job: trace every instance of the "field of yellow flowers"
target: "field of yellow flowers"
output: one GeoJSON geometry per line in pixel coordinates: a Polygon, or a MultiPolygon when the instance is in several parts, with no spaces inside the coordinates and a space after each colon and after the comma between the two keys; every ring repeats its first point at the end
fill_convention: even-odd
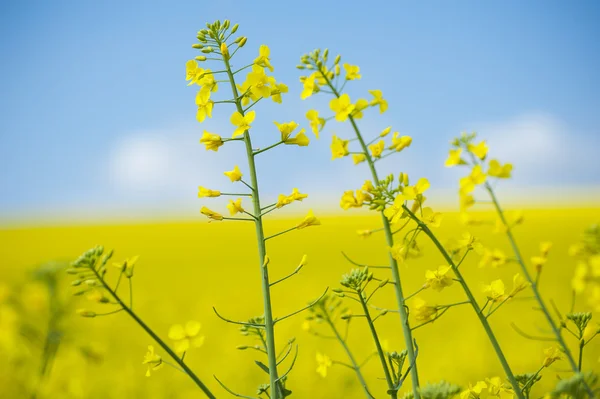
{"type": "MultiPolygon", "coordinates": [[[[63,267],[96,244],[115,249],[114,260],[138,255],[133,284],[133,308],[156,333],[166,340],[173,325],[200,322],[200,332],[194,331],[196,347],[189,348],[185,361],[220,398],[227,395],[213,378],[213,374],[236,391],[254,392],[266,374],[253,364],[254,351],[236,349],[241,345],[255,345],[251,338],[241,335],[237,326],[223,322],[214,313],[213,306],[225,317],[241,321],[263,314],[252,224],[187,222],[7,228],[0,231],[0,398],[186,398],[199,397],[197,387],[175,367],[163,367],[146,377],[146,366],[142,364],[148,345],[154,344],[148,335],[123,313],[85,319],[75,314],[76,309],[87,306],[85,298],[76,297],[63,267]],[[47,345],[54,346],[50,362],[41,358],[47,345]],[[40,377],[42,367],[51,368],[40,377]]],[[[355,231],[379,225],[378,215],[356,214],[321,216],[321,226],[277,238],[280,242],[270,250],[272,279],[280,278],[292,272],[305,254],[307,262],[295,279],[272,289],[275,316],[287,314],[306,305],[308,300],[319,297],[325,287],[338,288],[340,277],[352,267],[340,253],[344,251],[355,260],[386,263],[386,247],[381,237],[360,238],[355,231]]],[[[463,386],[503,374],[494,352],[471,309],[458,305],[438,320],[413,332],[420,350],[418,356],[422,383],[444,379],[463,386]]],[[[541,241],[554,243],[540,278],[540,290],[564,314],[570,311],[576,260],[567,253],[587,226],[600,219],[600,208],[524,210],[524,223],[513,230],[526,257],[536,255],[541,241]]],[[[292,337],[300,344],[298,360],[286,386],[299,398],[359,398],[364,396],[352,371],[335,362],[346,362],[344,352],[337,342],[312,335],[302,315],[277,323],[277,346],[281,348],[292,337]],[[326,369],[326,378],[317,373],[317,353],[327,355],[334,363],[326,369]]],[[[518,333],[510,324],[533,336],[544,335],[548,328],[528,292],[510,301],[489,319],[515,373],[537,372],[549,343],[529,340],[518,333]]],[[[422,239],[422,255],[401,265],[404,289],[409,295],[424,285],[426,269],[435,269],[444,262],[431,243],[422,239]]],[[[517,266],[510,263],[499,268],[479,267],[481,256],[473,254],[460,267],[481,302],[486,299],[480,287],[499,277],[510,283],[517,266]]],[[[359,362],[369,357],[375,349],[365,322],[351,321],[348,342],[359,362]]],[[[391,351],[405,348],[396,315],[389,313],[377,321],[384,348],[391,351]]],[[[468,228],[487,247],[511,252],[504,234],[494,234],[488,225],[468,228]]],[[[432,304],[464,301],[464,294],[456,284],[439,293],[428,289],[418,295],[432,304]]],[[[558,374],[570,368],[560,359],[549,367],[533,391],[536,398],[554,387],[558,374]]],[[[459,236],[465,229],[456,213],[448,212],[436,233],[442,239],[459,236]]],[[[375,358],[363,368],[375,397],[383,397],[386,390],[375,358]]],[[[589,345],[582,360],[587,370],[600,370],[600,345],[589,345]]],[[[265,234],[273,234],[297,223],[297,219],[276,218],[267,222],[265,234]]],[[[384,308],[394,308],[394,292],[386,287],[372,302],[384,308]]],[[[578,311],[591,311],[583,297],[575,297],[578,311]]],[[[495,219],[492,214],[481,213],[483,218],[495,219]]]]}

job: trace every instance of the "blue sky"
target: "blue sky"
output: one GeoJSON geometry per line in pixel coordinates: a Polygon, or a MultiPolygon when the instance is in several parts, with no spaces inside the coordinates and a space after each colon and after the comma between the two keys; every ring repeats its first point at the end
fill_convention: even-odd
{"type": "MultiPolygon", "coordinates": [[[[475,130],[490,142],[491,154],[515,163],[515,179],[508,185],[523,193],[536,190],[558,196],[574,193],[592,195],[600,184],[600,73],[600,6],[597,2],[532,1],[376,2],[374,6],[350,2],[144,1],[25,1],[0,3],[0,86],[3,90],[0,99],[0,218],[66,218],[169,213],[196,216],[201,202],[196,197],[197,185],[230,188],[222,172],[244,162],[240,147],[208,154],[197,142],[204,128],[227,136],[231,133],[228,105],[215,109],[214,118],[203,127],[195,121],[194,88],[185,86],[184,62],[199,53],[191,48],[197,32],[209,21],[227,18],[240,24],[239,33],[250,38],[237,63],[253,60],[261,43],[270,45],[276,78],[288,84],[290,91],[282,105],[257,105],[256,141],[264,146],[278,138],[273,121],[304,121],[305,111],[316,106],[326,112],[325,98],[300,101],[299,71],[294,68],[302,54],[318,47],[328,47],[345,61],[360,66],[363,79],[348,87],[351,98],[366,97],[368,89],[382,89],[391,109],[382,116],[374,112],[363,121],[363,131],[375,133],[389,125],[415,139],[410,149],[382,166],[394,172],[407,171],[416,177],[427,176],[439,193],[452,194],[460,173],[442,168],[449,140],[463,130],[475,130]]],[[[266,155],[259,165],[265,195],[275,195],[297,186],[313,195],[313,207],[336,202],[342,190],[359,186],[367,171],[351,168],[349,160],[329,161],[330,134],[350,135],[347,126],[330,123],[320,141],[314,140],[308,148],[282,148],[266,155]]]]}

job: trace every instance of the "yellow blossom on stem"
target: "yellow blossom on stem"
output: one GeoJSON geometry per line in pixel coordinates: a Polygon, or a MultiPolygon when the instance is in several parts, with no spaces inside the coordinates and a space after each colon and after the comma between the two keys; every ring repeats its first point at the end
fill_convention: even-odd
{"type": "Polygon", "coordinates": [[[203,215],[207,216],[208,218],[212,220],[219,221],[223,220],[223,216],[220,214],[216,212],[211,210],[205,206],[203,206],[200,211],[203,215]]]}
{"type": "Polygon", "coordinates": [[[409,251],[407,246],[403,244],[399,243],[395,243],[393,247],[389,248],[390,253],[393,258],[399,263],[403,263],[406,259],[409,251]]]}
{"type": "Polygon", "coordinates": [[[491,282],[489,285],[485,285],[482,290],[489,300],[493,302],[501,302],[506,298],[505,293],[505,286],[502,280],[498,279],[491,282]]]}
{"type": "Polygon", "coordinates": [[[309,195],[300,193],[298,189],[294,188],[291,195],[287,196],[281,193],[278,197],[278,200],[276,204],[276,208],[280,208],[293,202],[294,201],[302,201],[303,199],[309,197],[307,196],[309,195]]]}
{"type": "Polygon", "coordinates": [[[470,144],[467,146],[467,150],[481,160],[483,160],[487,157],[488,147],[485,141],[483,141],[476,145],[474,144],[470,144]]]}
{"type": "Polygon", "coordinates": [[[333,135],[331,144],[332,160],[339,158],[346,157],[349,153],[348,148],[349,140],[345,140],[341,139],[334,135],[333,135]]]}
{"type": "Polygon", "coordinates": [[[366,156],[365,155],[361,153],[362,154],[353,154],[352,157],[354,165],[360,164],[366,160],[366,156]]]}
{"type": "Polygon", "coordinates": [[[473,195],[460,192],[459,195],[459,206],[461,211],[465,211],[469,208],[473,206],[475,202],[473,195]]]}
{"type": "Polygon", "coordinates": [[[289,89],[288,90],[288,86],[283,83],[277,83],[273,77],[269,77],[269,81],[271,88],[270,92],[271,98],[274,102],[278,103],[282,103],[282,99],[281,94],[283,93],[287,93],[289,89]]]}
{"type": "Polygon", "coordinates": [[[274,123],[278,128],[281,134],[281,141],[286,142],[289,138],[295,129],[299,126],[296,122],[292,121],[287,123],[279,123],[275,121],[274,123]]]}
{"type": "Polygon", "coordinates": [[[198,188],[198,198],[209,197],[219,197],[221,194],[221,192],[217,190],[213,190],[200,186],[198,188]]]}
{"type": "Polygon", "coordinates": [[[478,381],[474,386],[470,384],[468,388],[460,394],[460,399],[479,399],[483,389],[487,388],[487,384],[482,381],[478,381]]]}
{"type": "Polygon", "coordinates": [[[469,176],[460,179],[460,192],[466,194],[470,193],[474,190],[477,185],[483,184],[486,180],[486,174],[482,170],[481,165],[477,165],[473,167],[473,168],[469,176]]]}
{"type": "Polygon", "coordinates": [[[540,251],[542,256],[546,257],[552,247],[552,242],[543,242],[541,243],[540,244],[540,251]]]}
{"type": "Polygon", "coordinates": [[[254,120],[256,115],[255,111],[251,111],[246,114],[243,117],[241,113],[236,111],[230,118],[231,123],[236,127],[232,137],[234,138],[238,136],[243,135],[247,130],[251,128],[251,124],[254,120]]]}
{"type": "Polygon", "coordinates": [[[388,108],[388,101],[383,98],[382,91],[380,90],[369,90],[369,93],[373,95],[374,98],[372,99],[370,104],[371,106],[375,106],[379,105],[380,114],[384,113],[388,108]]]}
{"type": "Polygon", "coordinates": [[[490,176],[500,178],[510,178],[513,167],[513,165],[509,163],[502,165],[496,160],[494,159],[489,162],[489,168],[487,174],[490,176]]]}
{"type": "Polygon", "coordinates": [[[556,347],[551,347],[544,350],[544,354],[543,367],[548,367],[553,363],[556,361],[561,359],[561,351],[556,347]]]}
{"type": "Polygon", "coordinates": [[[493,268],[497,268],[507,263],[507,258],[503,251],[496,249],[491,250],[486,248],[483,253],[482,257],[479,264],[479,267],[485,267],[489,266],[493,268]]]}
{"type": "Polygon", "coordinates": [[[308,194],[303,194],[299,192],[299,189],[295,188],[293,188],[292,193],[290,196],[294,201],[301,201],[304,199],[308,197],[308,194]]]}
{"type": "Polygon", "coordinates": [[[518,293],[524,290],[531,285],[518,273],[516,273],[513,277],[513,288],[509,295],[511,297],[513,297],[518,293]]]}
{"type": "Polygon", "coordinates": [[[161,368],[165,364],[163,364],[161,356],[155,353],[153,345],[148,345],[148,351],[144,357],[142,364],[147,365],[146,377],[151,377],[151,371],[155,371],[161,368]]]}
{"type": "Polygon", "coordinates": [[[398,152],[402,151],[403,149],[408,147],[410,146],[412,142],[412,138],[409,136],[399,136],[399,132],[394,132],[393,136],[392,137],[392,143],[389,148],[398,152]]]}
{"type": "Polygon", "coordinates": [[[191,82],[187,85],[189,86],[195,84],[200,84],[199,80],[204,71],[203,69],[198,67],[198,62],[194,60],[190,60],[186,62],[186,81],[190,81],[191,82]]]}
{"type": "Polygon", "coordinates": [[[270,63],[270,50],[268,46],[266,45],[261,45],[259,49],[259,55],[254,61],[254,63],[264,68],[268,68],[272,73],[274,69],[273,67],[270,63]]]}
{"type": "Polygon", "coordinates": [[[403,207],[406,198],[401,195],[397,195],[392,205],[388,206],[384,211],[384,215],[392,224],[396,223],[407,216],[403,207]]]}
{"type": "Polygon", "coordinates": [[[271,89],[269,86],[269,80],[263,68],[257,65],[253,65],[252,70],[247,76],[246,82],[250,88],[251,93],[257,98],[266,98],[270,97],[271,93],[271,89]]]}
{"type": "Polygon", "coordinates": [[[316,370],[318,374],[322,376],[324,379],[327,375],[328,369],[332,366],[332,362],[330,358],[326,355],[317,352],[316,357],[316,359],[318,366],[316,370]]]}
{"type": "Polygon", "coordinates": [[[350,208],[360,208],[365,201],[369,201],[373,198],[367,193],[365,193],[360,190],[356,190],[356,196],[352,190],[349,190],[344,192],[340,202],[340,206],[345,210],[347,210],[350,208]]]}
{"type": "Polygon", "coordinates": [[[196,104],[198,108],[197,111],[196,118],[198,122],[202,123],[207,117],[212,118],[212,111],[214,104],[212,100],[210,100],[210,91],[201,90],[197,93],[196,100],[196,104]]]}
{"type": "Polygon", "coordinates": [[[392,127],[390,126],[389,126],[382,130],[382,132],[378,135],[383,138],[387,136],[391,131],[392,127]]]}
{"type": "Polygon", "coordinates": [[[366,230],[357,230],[357,235],[362,238],[366,238],[370,237],[373,231],[368,229],[364,229],[366,230]]]}
{"type": "Polygon", "coordinates": [[[206,150],[218,151],[218,148],[221,147],[224,143],[220,135],[210,133],[205,130],[200,140],[200,143],[205,144],[206,148],[206,150]]]}
{"type": "Polygon", "coordinates": [[[169,329],[168,336],[170,339],[174,341],[174,349],[176,353],[181,354],[193,347],[197,348],[203,345],[205,337],[200,335],[201,325],[199,322],[193,321],[188,321],[185,326],[178,324],[174,325],[169,329]]]}
{"type": "Polygon", "coordinates": [[[351,103],[350,98],[348,94],[342,94],[339,98],[335,98],[331,100],[329,104],[332,111],[335,112],[335,119],[340,122],[345,121],[348,117],[355,109],[355,105],[351,103]]]}
{"type": "Polygon", "coordinates": [[[244,208],[242,206],[242,199],[240,198],[236,200],[230,200],[228,205],[227,206],[231,216],[233,216],[237,214],[238,213],[242,213],[244,212],[244,208]]]}
{"type": "Polygon", "coordinates": [[[430,225],[434,227],[438,227],[440,226],[443,215],[442,214],[438,212],[434,212],[431,207],[427,207],[422,209],[422,221],[426,224],[430,225]]]}
{"type": "Polygon", "coordinates": [[[217,92],[218,90],[218,85],[214,77],[214,75],[210,69],[207,69],[203,71],[204,76],[202,77],[198,83],[202,86],[201,91],[212,92],[217,92]]]}
{"type": "Polygon", "coordinates": [[[139,259],[139,256],[133,256],[129,258],[128,257],[125,261],[118,263],[113,263],[113,265],[123,273],[124,273],[126,277],[130,278],[133,276],[134,268],[139,259]]]}
{"type": "Polygon", "coordinates": [[[424,322],[434,319],[437,314],[437,307],[428,305],[426,301],[418,297],[413,300],[412,314],[413,313],[416,320],[424,322]]]}
{"type": "Polygon", "coordinates": [[[453,166],[466,164],[466,163],[461,157],[462,152],[462,148],[458,148],[456,149],[452,149],[449,151],[449,155],[445,162],[445,166],[447,167],[451,167],[453,166]]]}
{"type": "Polygon", "coordinates": [[[425,274],[426,286],[431,288],[436,291],[440,291],[444,289],[443,288],[451,286],[453,283],[453,278],[447,274],[451,270],[450,266],[444,265],[446,266],[441,266],[436,270],[427,270],[425,274]]]}
{"type": "Polygon", "coordinates": [[[491,378],[486,378],[487,386],[488,384],[488,389],[489,397],[492,397],[500,399],[514,399],[515,394],[511,387],[504,383],[500,377],[493,377],[491,378]]]}
{"type": "Polygon", "coordinates": [[[325,119],[319,117],[319,112],[316,110],[310,110],[306,113],[306,117],[309,121],[312,132],[313,132],[318,139],[319,137],[319,133],[321,129],[325,126],[325,119]]]}
{"type": "Polygon", "coordinates": [[[305,129],[302,129],[295,137],[286,139],[283,144],[290,145],[307,146],[310,142],[309,138],[307,137],[305,133],[305,129]]]}
{"type": "Polygon", "coordinates": [[[224,172],[224,176],[225,174],[231,181],[232,182],[240,181],[242,177],[242,174],[238,166],[236,165],[233,170],[224,172]]]}
{"type": "Polygon", "coordinates": [[[361,187],[361,190],[370,193],[372,193],[374,189],[374,187],[371,181],[369,180],[365,180],[365,181],[361,187]]]}
{"type": "Polygon", "coordinates": [[[354,110],[352,113],[353,118],[356,119],[362,119],[364,115],[362,111],[369,107],[369,102],[365,99],[359,99],[354,105],[354,110]]]}
{"type": "Polygon", "coordinates": [[[354,66],[344,62],[343,66],[346,72],[346,80],[356,80],[361,78],[362,77],[359,73],[359,68],[358,66],[354,66]]]}
{"type": "Polygon", "coordinates": [[[543,267],[547,260],[547,258],[543,256],[532,256],[530,259],[532,265],[538,272],[541,271],[542,267],[543,267]]]}
{"type": "Polygon", "coordinates": [[[421,178],[414,186],[407,186],[403,187],[401,196],[407,200],[415,200],[419,194],[424,193],[430,186],[429,180],[425,178],[421,178]]]}
{"type": "Polygon", "coordinates": [[[385,144],[384,140],[380,140],[380,141],[376,143],[369,146],[369,150],[370,150],[373,157],[376,158],[380,158],[385,148],[385,144]]]}
{"type": "Polygon", "coordinates": [[[301,99],[305,99],[309,97],[315,93],[319,92],[320,90],[317,80],[318,79],[317,72],[316,72],[305,78],[302,80],[303,86],[303,90],[301,93],[301,99]]]}
{"type": "Polygon", "coordinates": [[[312,210],[309,210],[308,214],[305,217],[303,221],[296,226],[297,229],[300,229],[312,226],[320,225],[321,224],[320,220],[315,217],[312,210]]]}

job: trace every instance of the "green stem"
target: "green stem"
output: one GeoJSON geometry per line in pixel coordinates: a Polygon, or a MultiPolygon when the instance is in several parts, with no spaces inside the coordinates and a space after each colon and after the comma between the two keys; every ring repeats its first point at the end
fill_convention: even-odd
{"type": "Polygon", "coordinates": [[[335,336],[340,343],[344,349],[352,365],[356,375],[360,383],[363,388],[364,392],[368,399],[372,399],[373,398],[368,389],[367,383],[363,376],[357,363],[352,353],[345,340],[341,335],[335,326],[335,325],[324,308],[324,314],[326,315],[325,320],[332,330],[335,336]]]}
{"type": "MultiPolygon", "coordinates": [[[[404,337],[408,360],[412,367],[411,372],[412,388],[414,399],[420,399],[418,371],[414,349],[411,329],[409,323],[401,281],[400,274],[397,262],[389,252],[388,257],[393,279],[395,282],[394,286],[400,319],[404,337]]],[[[368,164],[375,184],[379,184],[379,180],[376,168],[367,146],[357,125],[353,117],[349,116],[349,119],[366,158],[368,164]]],[[[381,215],[383,227],[385,233],[386,241],[389,247],[394,247],[394,242],[393,235],[389,221],[381,211],[381,215]]],[[[322,76],[326,79],[328,85],[332,90],[338,99],[340,94],[326,75],[321,71],[322,76]]]]}
{"type": "Polygon", "coordinates": [[[454,262],[451,257],[437,238],[431,231],[428,226],[424,223],[407,207],[403,206],[404,211],[417,223],[434,244],[445,259],[447,263],[451,266],[476,314],[486,333],[494,349],[508,379],[512,386],[514,391],[519,399],[525,399],[520,390],[519,386],[500,346],[487,319],[483,314],[474,296],[463,277],[460,271],[454,262]]]}
{"type": "Polygon", "coordinates": [[[392,399],[397,399],[397,390],[393,381],[385,355],[381,346],[380,341],[368,308],[367,303],[361,291],[357,291],[358,296],[371,332],[382,366],[388,386],[388,392],[392,399]]]}
{"type": "MultiPolygon", "coordinates": [[[[519,263],[523,274],[528,282],[531,284],[531,288],[538,303],[540,309],[545,316],[559,344],[562,348],[573,372],[577,373],[581,370],[575,362],[574,358],[563,337],[559,328],[554,321],[540,294],[536,283],[532,278],[523,260],[518,246],[498,200],[489,182],[485,182],[485,187],[489,194],[500,219],[506,228],[506,233],[516,258],[517,263],[519,263]]],[[[583,379],[582,382],[590,398],[594,398],[595,396],[589,385],[583,379]]]]}
{"type": "MultiPolygon", "coordinates": [[[[276,353],[274,334],[274,326],[272,312],[270,285],[269,279],[268,268],[264,261],[266,256],[266,247],[262,219],[257,175],[251,139],[249,131],[246,131],[243,136],[246,148],[247,157],[251,180],[251,189],[253,193],[252,200],[254,209],[256,234],[257,240],[262,289],[266,337],[266,342],[271,392],[271,399],[278,399],[282,398],[282,393],[279,389],[276,353]]],[[[244,115],[244,110],[241,103],[235,83],[235,79],[228,58],[224,56],[223,60],[225,64],[237,110],[240,114],[244,115]]]]}
{"type": "Polygon", "coordinates": [[[113,289],[111,289],[108,285],[96,270],[97,269],[92,268],[97,278],[103,286],[111,295],[128,315],[158,344],[181,368],[196,384],[204,393],[209,398],[214,399],[216,398],[204,383],[199,378],[175,352],[148,326],[143,322],[131,308],[126,305],[113,289]]]}
{"type": "Polygon", "coordinates": [[[580,341],[579,348],[578,367],[579,372],[581,372],[582,369],[583,353],[584,348],[585,344],[582,338],[580,341]]]}

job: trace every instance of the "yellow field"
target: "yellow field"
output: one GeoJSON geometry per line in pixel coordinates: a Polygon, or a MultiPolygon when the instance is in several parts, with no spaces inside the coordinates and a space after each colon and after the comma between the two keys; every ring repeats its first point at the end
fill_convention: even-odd
{"type": "MultiPolygon", "coordinates": [[[[258,352],[236,350],[237,345],[254,343],[239,334],[237,327],[223,322],[213,314],[212,305],[229,318],[243,320],[263,313],[253,224],[182,222],[11,229],[0,230],[0,357],[0,398],[21,397],[39,368],[39,350],[18,342],[8,327],[17,325],[23,316],[39,326],[45,323],[44,303],[39,290],[27,282],[26,271],[47,260],[70,261],[97,243],[115,249],[115,260],[140,254],[134,277],[134,310],[165,339],[170,325],[195,320],[201,322],[206,341],[202,347],[189,352],[186,359],[199,376],[220,397],[228,397],[211,376],[216,375],[231,388],[252,396],[260,383],[268,382],[268,376],[253,364],[258,352]],[[6,299],[10,290],[27,304],[25,310],[14,312],[6,299]]],[[[192,382],[177,370],[165,366],[146,379],[142,359],[151,340],[125,313],[88,319],[73,315],[66,318],[66,334],[46,386],[48,398],[162,398],[203,397],[192,382]],[[82,356],[81,346],[100,354],[100,358],[82,356]]],[[[353,267],[339,254],[343,250],[360,262],[383,265],[387,256],[383,236],[376,234],[365,240],[356,236],[356,229],[379,227],[379,216],[341,216],[321,217],[322,225],[290,233],[269,241],[270,270],[273,280],[294,271],[303,254],[307,254],[309,262],[299,275],[273,288],[275,316],[296,310],[321,294],[326,287],[338,288],[341,275],[353,267]]],[[[499,363],[470,307],[462,306],[451,310],[439,320],[415,332],[420,351],[418,358],[422,382],[444,379],[464,385],[502,373],[499,363]]],[[[571,300],[570,284],[575,263],[567,254],[568,246],[576,242],[585,227],[600,220],[600,208],[590,209],[524,210],[525,223],[514,230],[526,259],[537,254],[539,241],[552,241],[554,245],[542,276],[541,288],[547,299],[553,298],[563,313],[568,311],[571,300]]],[[[319,339],[302,330],[303,314],[277,325],[277,338],[279,347],[295,336],[300,346],[299,358],[288,385],[297,398],[363,398],[353,372],[342,366],[334,366],[325,380],[316,373],[315,353],[319,351],[336,360],[345,361],[344,353],[336,341],[319,339]]],[[[509,326],[513,321],[523,330],[535,335],[542,335],[547,327],[526,290],[518,300],[510,302],[492,317],[492,325],[515,373],[535,372],[540,367],[547,342],[527,341],[509,326]]],[[[439,254],[423,235],[419,240],[425,255],[402,266],[403,284],[406,293],[412,293],[423,284],[425,271],[443,264],[439,254]]],[[[501,277],[509,286],[518,266],[511,264],[500,269],[478,269],[478,255],[473,254],[460,268],[483,304],[482,284],[501,277]]],[[[350,343],[359,360],[365,357],[375,349],[366,327],[359,318],[351,322],[350,343]]],[[[389,312],[378,324],[380,334],[391,350],[403,350],[403,341],[397,315],[389,312]]],[[[421,296],[431,302],[441,304],[465,300],[462,291],[455,285],[441,292],[425,291],[421,296]]],[[[489,226],[469,229],[487,246],[510,251],[504,234],[492,234],[489,226]]],[[[365,374],[376,397],[384,397],[385,386],[377,359],[373,359],[365,368],[365,374]]],[[[465,230],[455,214],[447,214],[437,231],[442,238],[458,237],[465,230]]],[[[544,372],[536,394],[555,385],[557,374],[569,368],[560,360],[544,372]]],[[[599,370],[600,344],[594,341],[586,350],[583,368],[599,370]]],[[[267,221],[267,236],[294,225],[298,220],[275,219],[267,221]]],[[[393,291],[387,287],[375,300],[378,305],[393,307],[393,291]]],[[[73,309],[90,305],[85,298],[77,298],[73,309]]],[[[73,292],[65,273],[64,293],[73,292]]],[[[584,300],[579,297],[576,310],[586,310],[584,300]]],[[[387,276],[385,271],[376,271],[376,276],[387,276]]]]}

